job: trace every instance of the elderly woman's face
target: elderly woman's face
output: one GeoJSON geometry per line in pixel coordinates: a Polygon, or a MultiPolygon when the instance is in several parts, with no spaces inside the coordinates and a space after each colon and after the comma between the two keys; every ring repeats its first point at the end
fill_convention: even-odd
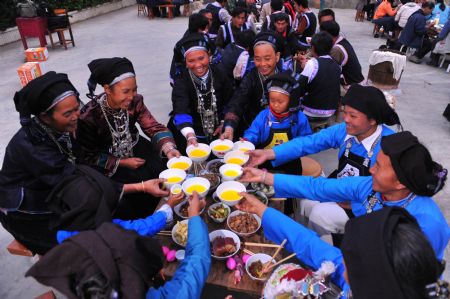
{"type": "Polygon", "coordinates": [[[387,194],[401,190],[406,188],[404,185],[400,183],[389,158],[381,149],[377,156],[376,163],[370,168],[370,172],[372,176],[372,187],[373,191],[382,193],[383,194],[387,194]]]}
{"type": "Polygon", "coordinates": [[[207,52],[203,50],[198,50],[196,51],[192,51],[187,54],[185,59],[187,68],[198,77],[200,77],[204,76],[207,72],[209,68],[209,56],[207,52]]]}
{"type": "Polygon", "coordinates": [[[279,61],[280,53],[276,53],[274,49],[271,45],[267,44],[262,44],[255,47],[254,52],[254,59],[255,65],[258,70],[262,75],[267,76],[273,74],[275,70],[277,62],[279,61]]]}
{"type": "Polygon", "coordinates": [[[76,97],[72,95],[66,98],[60,102],[48,113],[42,114],[39,118],[50,127],[59,132],[71,132],[71,133],[75,132],[77,128],[77,124],[80,114],[80,105],[76,97]]]}
{"type": "Polygon", "coordinates": [[[118,82],[112,86],[105,85],[105,91],[107,95],[107,99],[109,106],[113,109],[128,109],[129,106],[133,99],[137,94],[137,90],[136,79],[135,77],[131,77],[125,79],[118,82]]]}

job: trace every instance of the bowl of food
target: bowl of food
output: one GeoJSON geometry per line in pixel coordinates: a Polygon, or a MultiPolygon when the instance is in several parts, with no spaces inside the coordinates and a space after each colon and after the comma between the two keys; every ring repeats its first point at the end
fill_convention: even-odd
{"type": "Polygon", "coordinates": [[[179,156],[181,157],[175,157],[170,159],[166,164],[168,169],[179,169],[187,172],[191,167],[192,165],[192,161],[190,158],[183,156],[179,156]]]}
{"type": "Polygon", "coordinates": [[[209,233],[209,239],[211,243],[211,256],[217,259],[221,260],[225,260],[230,257],[234,255],[239,251],[241,244],[239,237],[234,233],[228,230],[220,229],[222,230],[216,230],[209,233]]]}
{"type": "Polygon", "coordinates": [[[205,178],[198,177],[194,177],[186,180],[182,185],[182,189],[185,194],[189,196],[191,196],[195,190],[198,194],[199,194],[200,198],[204,198],[207,194],[209,190],[211,185],[209,181],[205,178]]]}
{"type": "Polygon", "coordinates": [[[264,192],[260,191],[255,191],[250,193],[260,200],[263,204],[268,205],[268,201],[269,201],[268,197],[266,196],[264,192]]]}
{"type": "Polygon", "coordinates": [[[224,156],[224,162],[227,163],[232,164],[236,164],[240,166],[244,165],[249,160],[249,156],[242,151],[238,150],[234,150],[229,152],[224,156]]]}
{"type": "Polygon", "coordinates": [[[269,198],[273,197],[275,195],[275,191],[273,186],[269,186],[262,183],[251,183],[251,187],[256,191],[258,191],[262,192],[269,198]]]}
{"type": "Polygon", "coordinates": [[[234,145],[233,142],[227,139],[222,140],[218,139],[211,142],[210,147],[214,155],[219,158],[223,158],[227,152],[231,151],[232,150],[234,145]]]}
{"type": "MultiPolygon", "coordinates": [[[[273,258],[269,255],[261,253],[259,253],[251,256],[247,261],[245,265],[246,271],[252,280],[263,281],[265,281],[269,276],[270,272],[266,273],[263,273],[263,269],[266,263],[270,262],[273,258]]],[[[276,262],[272,261],[272,265],[276,262]]]]}
{"type": "MultiPolygon", "coordinates": [[[[174,207],[173,209],[175,213],[175,214],[184,219],[185,219],[189,218],[188,214],[188,210],[189,204],[188,200],[186,199],[174,207]]],[[[203,206],[203,208],[200,212],[200,214],[203,213],[203,212],[205,208],[203,206]]]]}
{"type": "Polygon", "coordinates": [[[164,185],[169,191],[171,187],[176,184],[181,184],[186,178],[186,172],[182,170],[178,169],[166,169],[160,173],[159,178],[166,179],[165,183],[164,181],[164,185]]]}
{"type": "Polygon", "coordinates": [[[219,171],[223,181],[230,181],[237,180],[242,176],[243,172],[243,170],[241,166],[236,164],[225,164],[220,167],[219,171]]]}
{"type": "Polygon", "coordinates": [[[186,152],[188,156],[193,162],[197,162],[198,163],[206,161],[209,157],[211,152],[211,149],[208,144],[198,143],[198,146],[190,145],[186,148],[186,152]]]}
{"type": "Polygon", "coordinates": [[[206,170],[210,173],[219,174],[219,170],[221,166],[225,164],[222,159],[214,159],[210,161],[206,164],[206,170]]]}
{"type": "Polygon", "coordinates": [[[170,189],[170,193],[176,195],[182,192],[182,186],[179,184],[174,184],[170,189]]]}
{"type": "Polygon", "coordinates": [[[198,177],[207,179],[210,183],[210,187],[209,192],[213,192],[219,185],[221,181],[220,177],[218,174],[212,173],[205,173],[200,175],[196,176],[198,177]]]}
{"type": "Polygon", "coordinates": [[[230,207],[224,204],[220,203],[216,203],[211,205],[208,209],[208,215],[213,221],[217,223],[221,223],[225,221],[230,213],[231,211],[230,207]]]}
{"type": "Polygon", "coordinates": [[[216,192],[221,202],[229,206],[233,206],[239,203],[242,198],[242,196],[238,194],[246,191],[246,188],[242,183],[234,181],[227,181],[229,182],[224,182],[218,186],[216,192]]]}
{"type": "Polygon", "coordinates": [[[261,226],[261,218],[256,215],[257,214],[248,213],[241,211],[237,210],[229,214],[227,221],[227,225],[230,229],[233,232],[240,236],[245,237],[250,236],[258,231],[261,226]]]}
{"type": "Polygon", "coordinates": [[[255,150],[255,145],[252,143],[248,141],[238,141],[234,143],[233,150],[239,150],[245,153],[246,152],[250,150],[255,150]]]}
{"type": "Polygon", "coordinates": [[[183,247],[185,247],[187,242],[188,234],[188,220],[182,220],[184,221],[177,222],[177,223],[172,229],[172,238],[175,243],[183,247]]]}

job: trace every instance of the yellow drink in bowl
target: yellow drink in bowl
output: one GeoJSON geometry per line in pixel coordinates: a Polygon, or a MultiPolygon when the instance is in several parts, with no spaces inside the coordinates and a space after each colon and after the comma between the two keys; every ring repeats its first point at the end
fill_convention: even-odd
{"type": "Polygon", "coordinates": [[[183,190],[180,188],[174,188],[172,191],[172,192],[174,195],[178,194],[183,190]]]}
{"type": "Polygon", "coordinates": [[[245,152],[249,151],[249,149],[247,148],[239,148],[240,151],[245,152]]]}
{"type": "Polygon", "coordinates": [[[192,194],[195,191],[200,194],[201,193],[205,192],[206,191],[206,187],[202,185],[196,184],[194,184],[190,186],[186,189],[186,191],[188,194],[192,194]]]}
{"type": "Polygon", "coordinates": [[[236,190],[226,190],[220,194],[220,198],[225,201],[230,201],[239,200],[241,197],[236,190]]]}
{"type": "Polygon", "coordinates": [[[216,152],[217,151],[221,152],[228,151],[232,148],[226,145],[218,145],[213,148],[216,152]]]}
{"type": "Polygon", "coordinates": [[[181,162],[174,162],[171,166],[171,168],[179,169],[183,170],[187,170],[189,167],[189,163],[180,161],[181,162]]]}
{"type": "Polygon", "coordinates": [[[196,158],[200,158],[205,157],[208,153],[205,151],[201,149],[193,149],[189,154],[189,156],[196,158]]]}
{"type": "Polygon", "coordinates": [[[230,158],[225,162],[228,163],[233,164],[242,165],[244,164],[244,160],[240,158],[234,157],[230,158]]]}
{"type": "Polygon", "coordinates": [[[226,170],[224,173],[225,176],[230,177],[237,177],[239,174],[239,172],[235,170],[231,169],[230,170],[226,170]]]}
{"type": "Polygon", "coordinates": [[[171,183],[172,184],[181,182],[183,179],[180,177],[169,177],[166,182],[169,183],[171,183]]]}

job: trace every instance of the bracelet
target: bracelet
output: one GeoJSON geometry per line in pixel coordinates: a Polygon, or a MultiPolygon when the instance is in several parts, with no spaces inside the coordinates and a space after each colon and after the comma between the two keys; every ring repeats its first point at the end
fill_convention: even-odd
{"type": "Polygon", "coordinates": [[[145,186],[143,181],[141,181],[142,189],[143,193],[146,193],[145,186]]]}
{"type": "Polygon", "coordinates": [[[262,179],[262,183],[265,184],[267,172],[268,171],[264,169],[264,171],[263,169],[264,173],[262,179]]]}

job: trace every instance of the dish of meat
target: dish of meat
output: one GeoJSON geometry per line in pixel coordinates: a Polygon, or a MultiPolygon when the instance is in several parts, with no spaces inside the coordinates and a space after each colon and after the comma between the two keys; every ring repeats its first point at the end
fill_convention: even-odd
{"type": "Polygon", "coordinates": [[[235,233],[240,236],[249,236],[255,233],[260,228],[261,224],[261,219],[257,215],[240,211],[234,211],[228,216],[227,220],[227,224],[231,231],[235,233]]]}
{"type": "Polygon", "coordinates": [[[209,234],[209,238],[211,243],[211,254],[213,258],[220,259],[226,259],[232,256],[238,252],[240,248],[241,243],[239,238],[236,234],[231,231],[222,229],[223,230],[217,230],[213,231],[209,234]]]}

